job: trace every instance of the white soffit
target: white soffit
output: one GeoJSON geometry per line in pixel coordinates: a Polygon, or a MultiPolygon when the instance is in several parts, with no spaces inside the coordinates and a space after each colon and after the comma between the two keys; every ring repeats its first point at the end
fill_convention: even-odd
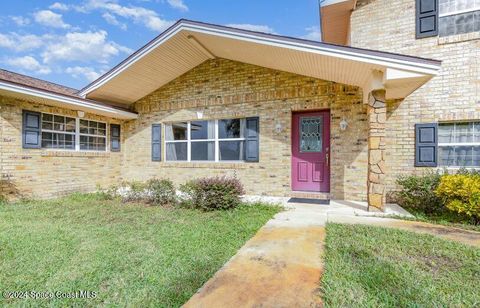
{"type": "Polygon", "coordinates": [[[53,92],[45,91],[21,85],[0,81],[0,96],[5,96],[37,103],[77,110],[119,119],[135,119],[139,116],[135,113],[111,107],[97,102],[54,93],[53,92]]]}
{"type": "MultiPolygon", "coordinates": [[[[371,79],[372,70],[386,73],[387,68],[419,74],[429,79],[436,75],[441,63],[436,61],[340,46],[243,30],[182,20],[104,75],[82,90],[80,94],[92,99],[129,105],[190,70],[212,57],[218,57],[311,77],[362,87],[371,79]]],[[[422,85],[414,83],[412,91],[422,85]]]]}

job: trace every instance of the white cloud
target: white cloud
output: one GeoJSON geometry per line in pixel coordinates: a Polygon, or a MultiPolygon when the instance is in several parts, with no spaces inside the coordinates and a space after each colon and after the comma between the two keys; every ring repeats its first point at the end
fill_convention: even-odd
{"type": "Polygon", "coordinates": [[[19,52],[31,50],[35,49],[40,48],[49,37],[48,35],[40,36],[29,34],[25,35],[21,35],[14,33],[4,34],[0,33],[0,47],[13,50],[19,52]]]}
{"type": "Polygon", "coordinates": [[[111,57],[116,56],[121,53],[130,53],[133,51],[128,48],[107,40],[107,32],[103,30],[95,32],[71,32],[62,37],[58,37],[58,39],[48,44],[42,54],[43,60],[46,63],[50,63],[60,61],[72,61],[89,62],[93,61],[101,63],[108,63],[111,57]]]}
{"type": "Polygon", "coordinates": [[[58,14],[53,12],[49,10],[42,10],[34,13],[34,18],[36,22],[42,25],[55,28],[61,28],[65,29],[70,28],[70,25],[66,24],[63,20],[62,14],[58,14]]]}
{"type": "Polygon", "coordinates": [[[95,80],[102,75],[101,74],[101,73],[96,72],[92,67],[88,67],[76,66],[74,67],[68,67],[65,71],[66,73],[71,74],[74,78],[78,78],[82,77],[86,79],[89,83],[95,80]]]}
{"type": "Polygon", "coordinates": [[[317,26],[311,26],[313,27],[308,27],[305,29],[307,32],[308,33],[304,35],[300,38],[302,38],[310,40],[320,41],[321,39],[321,35],[320,28],[317,26]]]}
{"type": "Polygon", "coordinates": [[[51,9],[62,11],[67,11],[69,10],[69,6],[63,3],[57,2],[56,2],[49,6],[50,10],[51,9]]]}
{"type": "Polygon", "coordinates": [[[176,9],[178,9],[185,12],[189,10],[187,6],[184,4],[183,0],[167,0],[168,4],[172,7],[176,9]]]}
{"type": "Polygon", "coordinates": [[[40,74],[43,75],[51,73],[51,69],[47,66],[40,64],[36,59],[31,56],[22,56],[24,57],[9,58],[3,61],[5,64],[9,65],[15,69],[20,71],[24,71],[35,72],[36,74],[40,74]]]}
{"type": "Polygon", "coordinates": [[[97,9],[104,10],[114,15],[129,19],[138,24],[142,24],[148,28],[154,31],[160,32],[164,30],[174,23],[171,21],[165,20],[160,17],[155,11],[141,7],[135,6],[123,6],[109,0],[91,0],[81,9],[86,10],[92,10],[97,9]]]}
{"type": "Polygon", "coordinates": [[[11,19],[19,26],[25,26],[29,24],[30,24],[30,19],[22,16],[12,16],[11,19]]]}
{"type": "Polygon", "coordinates": [[[113,15],[107,12],[102,15],[102,16],[105,20],[108,23],[112,25],[118,26],[119,27],[123,30],[127,30],[127,25],[124,23],[119,22],[117,18],[113,15]]]}
{"type": "Polygon", "coordinates": [[[225,26],[236,28],[253,31],[268,33],[272,33],[273,34],[275,33],[274,29],[269,26],[265,25],[245,24],[228,24],[225,26]]]}

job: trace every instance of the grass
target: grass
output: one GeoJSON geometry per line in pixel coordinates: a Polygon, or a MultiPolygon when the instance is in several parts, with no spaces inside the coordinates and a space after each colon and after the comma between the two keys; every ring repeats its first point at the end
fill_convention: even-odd
{"type": "Polygon", "coordinates": [[[404,208],[415,217],[413,218],[403,217],[395,217],[407,220],[412,220],[425,222],[442,225],[455,227],[467,230],[480,231],[480,224],[473,224],[473,219],[464,216],[447,210],[440,211],[433,213],[426,213],[420,209],[408,208],[404,208]]]}
{"type": "Polygon", "coordinates": [[[404,231],[357,225],[327,224],[325,260],[325,272],[322,278],[321,286],[326,306],[333,307],[478,307],[480,303],[480,249],[441,239],[428,235],[422,235],[404,231]]]}
{"type": "Polygon", "coordinates": [[[267,221],[280,209],[266,205],[244,206],[229,211],[203,212],[196,210],[147,206],[139,204],[120,204],[116,201],[103,200],[99,195],[73,195],[66,198],[48,201],[34,201],[11,204],[0,204],[0,291],[95,291],[98,295],[93,299],[15,300],[5,298],[0,293],[0,304],[66,306],[95,306],[99,305],[116,306],[181,306],[199,288],[267,221]]]}

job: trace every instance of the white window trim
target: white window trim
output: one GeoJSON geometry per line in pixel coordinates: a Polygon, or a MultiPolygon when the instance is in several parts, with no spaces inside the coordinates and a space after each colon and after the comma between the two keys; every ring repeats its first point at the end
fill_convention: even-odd
{"type": "Polygon", "coordinates": [[[98,152],[102,153],[110,151],[109,150],[109,138],[108,140],[109,132],[109,126],[107,122],[100,121],[83,118],[76,118],[76,133],[78,133],[78,140],[76,137],[76,143],[75,147],[77,150],[77,139],[78,141],[78,151],[93,152],[98,152]],[[97,150],[80,149],[80,136],[94,137],[105,138],[105,151],[97,150]],[[97,135],[91,134],[80,133],[80,121],[83,120],[95,122],[105,124],[105,136],[101,135],[97,135]]]}
{"type": "Polygon", "coordinates": [[[450,16],[463,14],[471,12],[479,11],[480,9],[480,5],[479,5],[469,9],[458,10],[446,13],[439,14],[439,18],[444,17],[450,16]]]}
{"type": "Polygon", "coordinates": [[[74,149],[50,148],[41,147],[42,150],[51,151],[79,152],[100,153],[105,153],[110,151],[109,137],[110,129],[108,122],[101,121],[85,118],[81,118],[62,114],[45,112],[41,112],[40,120],[41,132],[54,133],[60,133],[64,134],[75,135],[75,144],[74,149]],[[75,119],[75,132],[65,132],[57,131],[53,130],[43,129],[43,114],[49,114],[47,115],[66,117],[75,119]],[[106,147],[104,151],[98,150],[80,150],[80,136],[102,137],[106,139],[106,147]],[[106,125],[106,135],[104,136],[99,135],[81,134],[80,131],[80,120],[94,121],[95,122],[102,123],[106,125]]]}
{"type": "Polygon", "coordinates": [[[165,162],[170,163],[180,163],[184,162],[201,163],[241,163],[245,162],[245,158],[242,160],[220,160],[220,142],[225,141],[245,141],[246,139],[244,135],[245,127],[245,118],[228,118],[231,119],[240,119],[240,132],[243,137],[237,138],[219,138],[219,121],[226,119],[218,119],[214,120],[202,119],[186,121],[180,121],[171,122],[163,123],[162,127],[163,131],[164,138],[163,147],[163,155],[165,162]],[[215,151],[214,160],[191,160],[191,142],[214,142],[215,151]],[[214,125],[214,139],[191,139],[191,123],[197,121],[213,121],[214,125]],[[184,143],[187,142],[187,160],[167,160],[167,144],[172,143],[184,143]],[[175,123],[180,123],[183,122],[187,122],[187,138],[184,140],[167,140],[166,136],[167,136],[166,130],[168,125],[171,125],[175,123]]]}

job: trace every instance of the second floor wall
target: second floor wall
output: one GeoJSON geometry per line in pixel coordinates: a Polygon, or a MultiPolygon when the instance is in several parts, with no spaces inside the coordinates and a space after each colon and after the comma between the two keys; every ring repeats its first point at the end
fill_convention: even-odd
{"type": "MultiPolygon", "coordinates": [[[[359,1],[357,7],[351,16],[351,46],[379,50],[435,59],[443,60],[441,74],[424,86],[433,90],[439,97],[443,97],[443,103],[450,107],[457,106],[471,106],[480,104],[480,30],[462,34],[445,35],[445,32],[438,36],[416,39],[416,0],[367,0],[359,1]]],[[[440,18],[440,23],[447,21],[440,18]]],[[[442,30],[442,23],[438,27],[442,30]]]]}

